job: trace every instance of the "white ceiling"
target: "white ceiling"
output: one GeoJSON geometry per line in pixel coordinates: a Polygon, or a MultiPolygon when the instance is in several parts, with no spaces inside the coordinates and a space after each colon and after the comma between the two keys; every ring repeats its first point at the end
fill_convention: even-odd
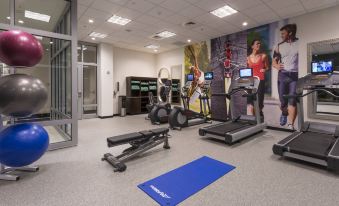
{"type": "Polygon", "coordinates": [[[192,39],[193,43],[213,38],[269,23],[282,19],[299,15],[339,4],[339,0],[78,0],[78,34],[79,40],[91,42],[104,42],[112,44],[118,47],[154,53],[153,50],[144,48],[145,45],[152,44],[160,45],[159,52],[162,52],[181,47],[173,43],[180,42],[186,43],[187,39],[192,39]],[[240,12],[221,19],[212,15],[209,12],[227,4],[240,12]],[[122,26],[109,23],[106,20],[114,14],[133,20],[128,25],[122,26]],[[150,38],[153,34],[164,30],[167,30],[178,34],[174,37],[162,40],[154,40],[150,38]],[[93,31],[108,34],[108,37],[94,41],[87,35],[93,31]],[[194,28],[188,28],[183,26],[187,21],[192,21],[198,24],[194,28]],[[243,28],[242,24],[244,21],[248,22],[248,26],[243,28]],[[88,19],[95,19],[93,24],[88,23],[88,19]]]}

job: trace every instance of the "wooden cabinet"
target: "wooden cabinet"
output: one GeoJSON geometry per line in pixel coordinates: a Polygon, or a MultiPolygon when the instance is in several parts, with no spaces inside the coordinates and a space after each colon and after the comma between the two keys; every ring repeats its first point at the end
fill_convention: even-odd
{"type": "Polygon", "coordinates": [[[154,97],[156,98],[157,94],[157,78],[139,77],[126,77],[126,112],[131,115],[147,113],[147,109],[146,106],[149,102],[149,98],[148,96],[149,92],[152,92],[154,97]]]}

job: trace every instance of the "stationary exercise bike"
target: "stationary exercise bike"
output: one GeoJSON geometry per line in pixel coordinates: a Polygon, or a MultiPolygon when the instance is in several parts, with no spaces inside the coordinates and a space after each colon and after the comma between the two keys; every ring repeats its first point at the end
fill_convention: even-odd
{"type": "MultiPolygon", "coordinates": [[[[177,129],[181,130],[181,128],[206,123],[211,123],[209,115],[211,114],[210,110],[209,97],[209,92],[211,81],[213,78],[213,72],[206,72],[204,76],[205,80],[203,87],[201,89],[201,93],[199,93],[200,112],[196,112],[190,109],[189,105],[190,99],[189,93],[192,83],[194,79],[194,74],[187,74],[187,81],[185,85],[182,89],[181,97],[183,103],[183,107],[174,107],[170,113],[168,121],[171,129],[177,129]]],[[[197,92],[199,91],[194,91],[197,92]]]]}
{"type": "Polygon", "coordinates": [[[171,97],[171,77],[170,72],[165,68],[161,68],[158,74],[158,94],[157,92],[158,98],[158,103],[154,105],[151,111],[148,116],[152,123],[153,124],[158,124],[167,123],[168,121],[168,117],[171,111],[171,103],[170,105],[171,97]]]}

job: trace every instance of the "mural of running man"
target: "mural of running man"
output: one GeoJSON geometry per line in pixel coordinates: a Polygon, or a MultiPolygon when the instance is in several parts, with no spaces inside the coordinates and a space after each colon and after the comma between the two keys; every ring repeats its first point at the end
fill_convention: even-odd
{"type": "Polygon", "coordinates": [[[296,101],[295,99],[287,99],[282,96],[285,95],[292,95],[296,93],[296,88],[298,77],[298,39],[296,36],[297,28],[296,24],[287,24],[280,29],[280,33],[282,40],[279,44],[275,46],[272,62],[272,67],[278,70],[278,89],[280,102],[280,106],[282,113],[280,117],[280,125],[284,127],[287,123],[288,128],[294,130],[294,125],[297,114],[296,101]]]}

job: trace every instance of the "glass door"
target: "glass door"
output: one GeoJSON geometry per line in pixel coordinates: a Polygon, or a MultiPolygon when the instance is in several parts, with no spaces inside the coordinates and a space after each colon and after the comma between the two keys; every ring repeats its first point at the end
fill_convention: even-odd
{"type": "Polygon", "coordinates": [[[97,65],[87,64],[83,63],[85,64],[79,64],[78,67],[78,101],[79,115],[79,119],[93,118],[97,117],[97,65]]]}

